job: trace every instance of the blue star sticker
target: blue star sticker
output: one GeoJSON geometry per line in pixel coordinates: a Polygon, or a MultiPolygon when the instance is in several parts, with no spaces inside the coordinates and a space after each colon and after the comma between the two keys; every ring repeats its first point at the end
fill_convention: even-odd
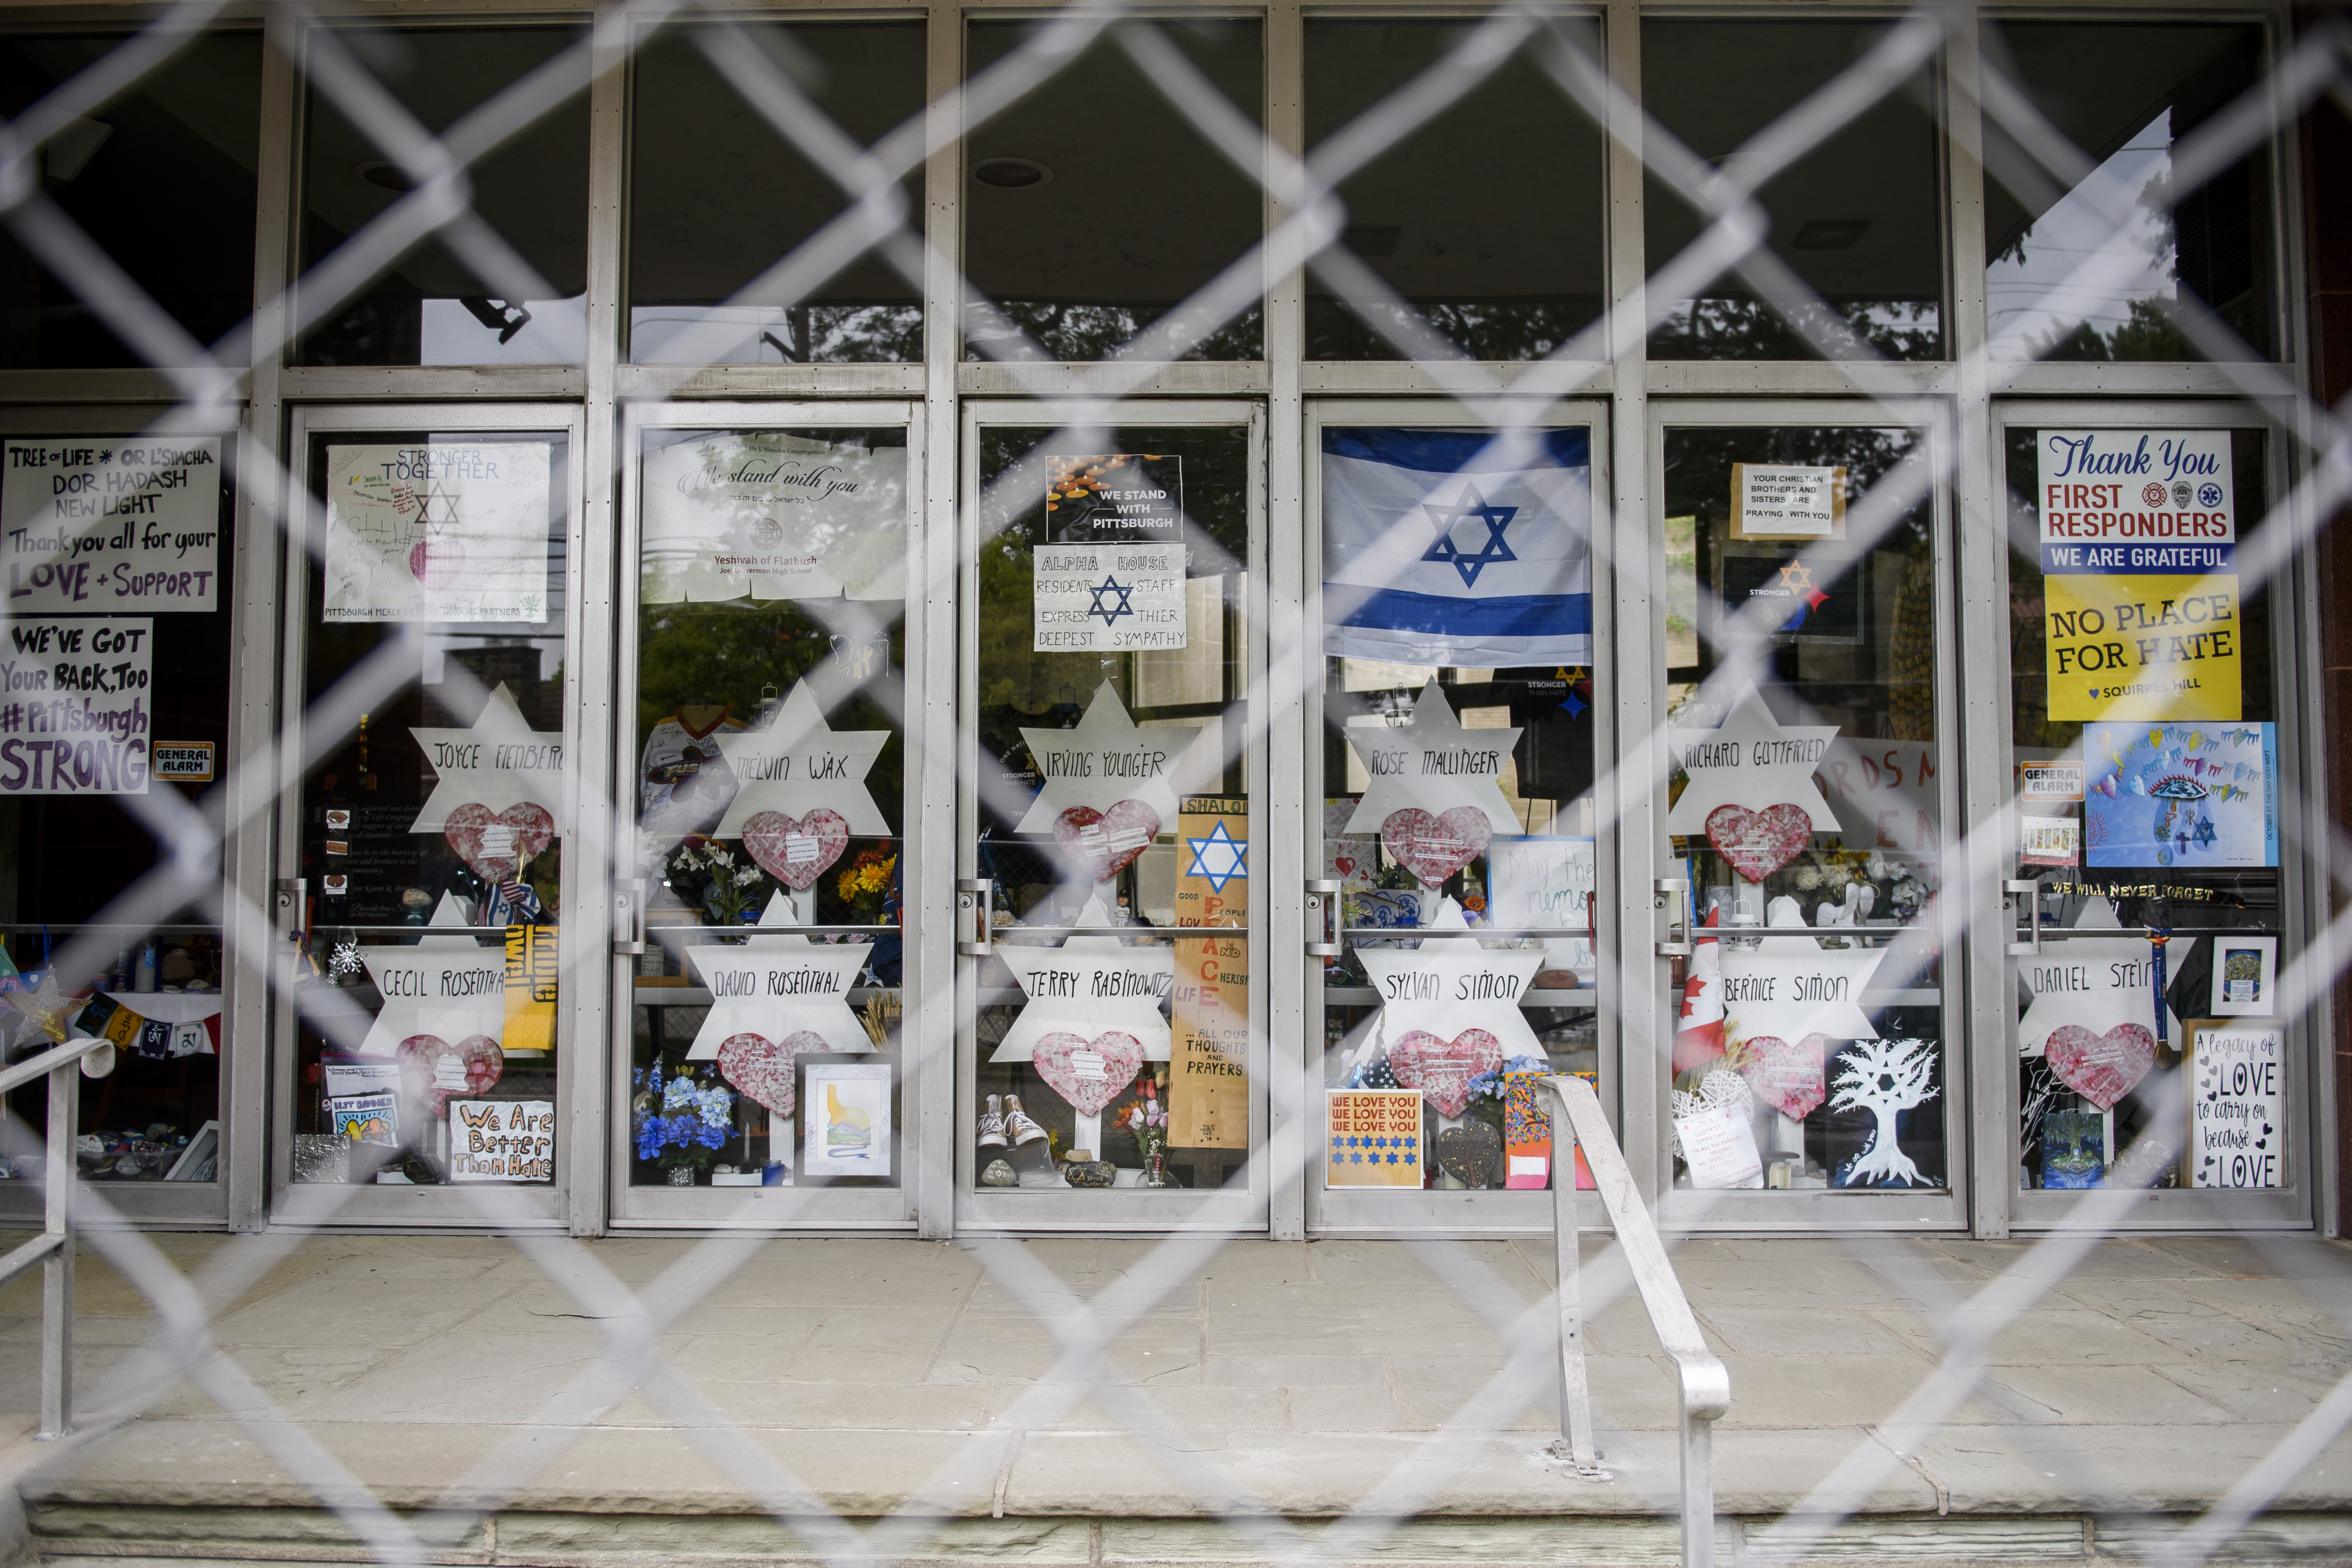
{"type": "Polygon", "coordinates": [[[1225,824],[1220,819],[1207,837],[1185,839],[1193,858],[1185,875],[1205,878],[1213,891],[1222,894],[1230,879],[1246,879],[1245,858],[1247,841],[1235,841],[1227,832],[1225,824]]]}
{"type": "Polygon", "coordinates": [[[1133,615],[1130,602],[1133,586],[1118,584],[1111,575],[1107,574],[1105,583],[1092,589],[1093,602],[1087,615],[1102,616],[1108,628],[1118,618],[1133,615]],[[1117,595],[1116,604],[1106,605],[1106,595],[1117,595]]]}
{"type": "Polygon", "coordinates": [[[1518,559],[1505,542],[1505,531],[1518,508],[1492,506],[1473,486],[1465,483],[1462,499],[1453,506],[1423,504],[1436,531],[1436,541],[1422,559],[1426,562],[1451,563],[1460,574],[1466,587],[1475,587],[1479,573],[1486,565],[1518,559]],[[1465,553],[1454,540],[1454,528],[1467,518],[1484,521],[1489,532],[1486,541],[1475,553],[1465,553]]]}

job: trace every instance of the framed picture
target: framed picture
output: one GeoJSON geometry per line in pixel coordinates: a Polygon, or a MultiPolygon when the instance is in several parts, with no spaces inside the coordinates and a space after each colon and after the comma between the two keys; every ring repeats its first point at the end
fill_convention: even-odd
{"type": "Polygon", "coordinates": [[[831,1063],[807,1065],[799,1101],[804,1128],[801,1173],[809,1176],[886,1176],[891,1173],[891,1100],[894,1068],[888,1064],[831,1063]]]}
{"type": "Polygon", "coordinates": [[[2223,935],[2213,939],[2210,1012],[2221,1016],[2270,1016],[2277,1012],[2273,999],[2276,979],[2277,937],[2271,935],[2223,935]]]}

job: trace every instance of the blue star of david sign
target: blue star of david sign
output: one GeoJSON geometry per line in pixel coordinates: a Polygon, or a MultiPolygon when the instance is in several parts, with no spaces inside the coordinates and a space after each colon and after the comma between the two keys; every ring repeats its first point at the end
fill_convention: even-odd
{"type": "Polygon", "coordinates": [[[1111,575],[1107,574],[1105,584],[1092,588],[1093,601],[1087,615],[1103,618],[1107,626],[1113,625],[1118,618],[1134,615],[1130,603],[1133,586],[1118,584],[1111,575]],[[1117,595],[1115,604],[1106,605],[1107,595],[1117,595]]]}
{"type": "Polygon", "coordinates": [[[1246,879],[1245,858],[1247,842],[1232,839],[1223,820],[1216,823],[1208,836],[1185,839],[1193,858],[1185,875],[1207,879],[1213,890],[1222,895],[1230,879],[1246,879]]]}
{"type": "Polygon", "coordinates": [[[1452,506],[1423,503],[1437,533],[1434,544],[1423,554],[1423,561],[1451,563],[1459,572],[1466,587],[1475,587],[1480,571],[1487,565],[1518,559],[1505,541],[1505,531],[1518,508],[1490,505],[1475,487],[1466,483],[1461,499],[1452,506]],[[1476,552],[1465,552],[1454,540],[1454,530],[1463,521],[1475,519],[1485,523],[1489,534],[1476,552]]]}

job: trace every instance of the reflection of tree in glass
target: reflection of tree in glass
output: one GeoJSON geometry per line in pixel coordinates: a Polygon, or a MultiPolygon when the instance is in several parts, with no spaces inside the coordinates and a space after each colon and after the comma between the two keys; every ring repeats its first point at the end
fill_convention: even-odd
{"type": "MultiPolygon", "coordinates": [[[[1048,360],[1071,363],[1097,362],[1116,357],[1118,351],[1170,313],[1170,307],[1138,304],[1085,304],[1010,300],[995,301],[997,310],[1043,349],[1048,360]]],[[[1264,358],[1262,310],[1255,305],[1207,333],[1180,359],[1190,361],[1247,361],[1264,358]]],[[[992,340],[976,321],[969,330],[968,359],[988,358],[979,346],[992,340]]],[[[1006,339],[1008,348],[1018,340],[1006,339]]]]}
{"type": "MultiPolygon", "coordinates": [[[[1680,302],[1651,334],[1649,353],[1659,359],[1745,360],[1816,360],[1826,356],[1784,318],[1783,310],[1749,297],[1712,297],[1680,302]]],[[[1931,300],[1854,299],[1787,305],[1785,312],[1805,321],[1812,335],[1834,344],[1850,335],[1857,346],[1834,357],[1864,357],[1870,353],[1905,362],[1942,357],[1943,337],[1939,302],[1931,300]]]]}
{"type": "MultiPolygon", "coordinates": [[[[1474,360],[1495,362],[1532,361],[1552,353],[1601,316],[1601,301],[1598,298],[1576,297],[1537,300],[1409,300],[1410,310],[1474,360]]],[[[1307,302],[1307,358],[1316,360],[1397,360],[1409,357],[1372,325],[1408,326],[1411,319],[1391,307],[1352,303],[1328,297],[1310,296],[1307,302]]]]}

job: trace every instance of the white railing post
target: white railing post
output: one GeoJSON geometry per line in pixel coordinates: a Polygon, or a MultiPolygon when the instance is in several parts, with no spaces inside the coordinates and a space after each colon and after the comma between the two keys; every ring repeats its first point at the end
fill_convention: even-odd
{"type": "Polygon", "coordinates": [[[1580,1297],[1580,1205],[1575,1173],[1577,1142],[1572,1129],[1560,1135],[1568,1119],[1564,1114],[1556,1121],[1552,1149],[1555,1225],[1556,1280],[1559,1333],[1559,1395],[1565,1458],[1580,1474],[1592,1475],[1599,1470],[1599,1456],[1592,1433],[1580,1297]]]}
{"type": "Polygon", "coordinates": [[[42,1385],[39,1438],[61,1438],[71,1429],[72,1325],[75,1255],[74,1215],[79,1171],[75,1144],[79,1121],[79,1088],[83,1058],[61,1063],[48,1071],[44,1231],[51,1248],[43,1262],[42,1385]]]}

